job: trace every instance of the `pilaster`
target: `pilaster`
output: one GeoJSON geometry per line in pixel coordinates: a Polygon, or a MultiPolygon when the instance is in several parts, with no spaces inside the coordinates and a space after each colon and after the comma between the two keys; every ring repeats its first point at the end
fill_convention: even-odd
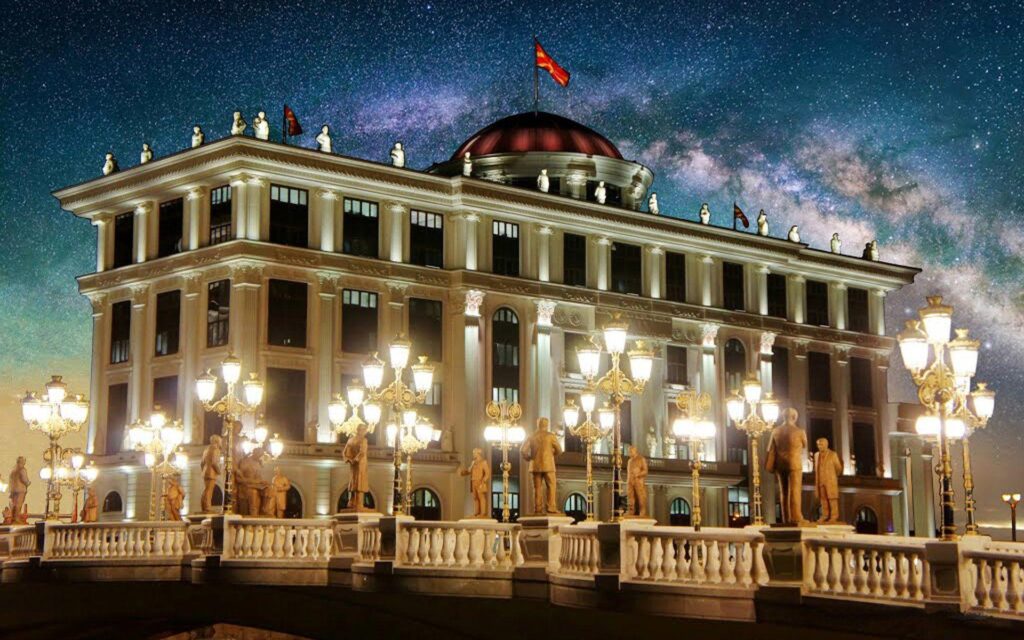
{"type": "MultiPolygon", "coordinates": [[[[833,397],[836,413],[836,426],[839,442],[835,444],[835,448],[843,464],[846,473],[856,473],[851,460],[852,448],[852,435],[849,410],[849,396],[850,392],[849,371],[849,345],[836,344],[833,348],[833,354],[831,360],[831,372],[833,397]]],[[[813,446],[809,441],[808,446],[813,446]]]]}
{"type": "Polygon", "coordinates": [[[889,359],[886,353],[877,353],[872,359],[873,370],[872,383],[873,401],[876,408],[877,420],[874,426],[876,443],[878,444],[878,455],[882,466],[883,476],[892,478],[891,457],[891,443],[886,434],[896,431],[896,417],[894,413],[894,405],[889,402],[887,390],[889,359]]]}
{"type": "Polygon", "coordinates": [[[556,303],[551,300],[536,300],[534,379],[534,396],[537,402],[536,417],[545,417],[551,419],[553,415],[552,402],[552,390],[555,384],[552,370],[551,341],[552,317],[556,308],[556,303]]]}
{"type": "Polygon", "coordinates": [[[102,443],[100,439],[100,426],[104,417],[107,403],[103,401],[105,391],[104,386],[106,364],[109,360],[108,344],[109,330],[107,295],[99,293],[93,293],[88,296],[91,304],[93,324],[92,345],[92,356],[90,378],[90,399],[92,403],[92,409],[89,413],[89,423],[86,443],[87,453],[92,454],[103,449],[102,443]],[[100,410],[101,403],[104,408],[100,410]]]}
{"type": "MultiPolygon", "coordinates": [[[[406,295],[408,287],[406,283],[394,281],[387,281],[388,291],[388,312],[384,319],[384,327],[379,339],[383,341],[381,348],[382,353],[386,350],[385,345],[398,334],[407,333],[407,329],[405,321],[406,295]]],[[[410,363],[414,362],[414,358],[410,355],[410,363]]]]}
{"type": "Polygon", "coordinates": [[[464,310],[462,315],[463,335],[463,369],[465,373],[464,385],[463,422],[463,451],[469,451],[476,447],[486,448],[482,430],[470,428],[473,425],[479,425],[484,418],[484,406],[486,399],[485,385],[486,377],[485,369],[486,353],[483,342],[484,326],[483,317],[484,291],[468,290],[464,292],[464,310]]]}
{"type": "Polygon", "coordinates": [[[595,239],[596,259],[597,264],[595,285],[598,290],[605,291],[609,290],[611,277],[610,268],[610,253],[612,241],[607,236],[602,236],[595,239]]]}
{"type": "Polygon", "coordinates": [[[248,208],[247,198],[248,194],[247,184],[250,177],[245,173],[232,176],[230,183],[232,190],[232,228],[235,238],[240,239],[246,238],[248,226],[247,220],[248,208]]]}
{"type": "Polygon", "coordinates": [[[314,216],[314,223],[311,227],[310,247],[319,249],[326,252],[335,252],[335,238],[336,222],[340,215],[339,203],[340,199],[336,191],[325,189],[316,190],[317,203],[314,216]]]}
{"type": "Polygon", "coordinates": [[[769,269],[762,265],[757,265],[753,270],[753,305],[749,308],[752,312],[764,316],[768,315],[768,297],[767,278],[769,273],[769,269]]]}
{"type": "MultiPolygon", "coordinates": [[[[188,192],[184,200],[184,225],[183,236],[185,240],[184,246],[185,250],[197,250],[201,245],[202,227],[201,214],[206,194],[208,190],[203,187],[192,187],[188,192]]],[[[206,234],[208,238],[208,225],[206,234]]]]}
{"type": "Polygon", "coordinates": [[[664,289],[664,250],[661,246],[655,245],[646,245],[644,250],[645,255],[643,279],[643,295],[653,298],[662,298],[664,289]]]}
{"type": "Polygon", "coordinates": [[[869,309],[869,330],[872,334],[879,335],[885,335],[885,314],[884,305],[886,293],[883,289],[872,289],[869,293],[868,301],[869,309]]]}
{"type": "Polygon", "coordinates": [[[338,344],[336,337],[337,291],[338,275],[321,271],[318,275],[318,296],[319,300],[318,311],[317,380],[317,397],[318,425],[317,438],[318,442],[332,442],[333,433],[327,410],[327,406],[334,390],[334,345],[338,344]]]}
{"type": "Polygon", "coordinates": [[[183,407],[182,416],[186,443],[200,441],[202,437],[202,420],[194,394],[194,383],[199,373],[199,357],[203,342],[204,332],[201,332],[200,317],[200,302],[203,280],[200,272],[190,272],[183,275],[183,321],[181,337],[181,351],[183,355],[183,375],[178,387],[183,407]]]}
{"type": "Polygon", "coordinates": [[[260,318],[260,293],[262,286],[262,264],[245,261],[231,265],[231,308],[229,333],[231,350],[242,362],[242,371],[243,377],[251,372],[262,372],[259,359],[259,350],[261,338],[260,326],[264,324],[260,318]]]}
{"type": "Polygon", "coordinates": [[[252,176],[248,180],[246,186],[247,195],[246,200],[246,237],[251,240],[265,240],[269,238],[269,182],[265,178],[252,176]]]}
{"type": "Polygon", "coordinates": [[[843,331],[847,328],[847,287],[845,283],[839,282],[831,282],[829,285],[829,294],[831,299],[829,306],[829,317],[830,326],[843,331]]]}
{"type": "Polygon", "coordinates": [[[805,305],[806,301],[805,286],[805,277],[798,275],[793,275],[788,278],[787,282],[788,290],[787,294],[788,316],[789,321],[801,324],[805,322],[805,305]]]}
{"type": "Polygon", "coordinates": [[[130,421],[134,422],[144,415],[143,404],[146,391],[146,382],[149,378],[148,364],[150,351],[145,343],[145,337],[147,333],[148,320],[149,284],[139,284],[131,286],[132,298],[132,311],[130,327],[130,334],[131,352],[130,356],[131,368],[129,382],[129,393],[130,421]]]}
{"type": "Polygon", "coordinates": [[[551,240],[553,233],[552,227],[546,225],[542,225],[537,228],[537,279],[545,283],[551,281],[551,240]]]}
{"type": "MultiPolygon", "coordinates": [[[[135,239],[134,248],[135,262],[140,263],[144,262],[150,257],[150,231],[151,221],[155,214],[153,212],[154,207],[152,202],[139,202],[134,209],[134,225],[135,239]]],[[[154,252],[157,247],[153,247],[154,252]]]]}
{"type": "Polygon", "coordinates": [[[772,363],[773,349],[776,338],[776,334],[772,332],[763,332],[760,334],[759,347],[759,364],[758,368],[762,387],[765,391],[769,392],[773,389],[772,368],[772,363]]]}
{"type": "MultiPolygon", "coordinates": [[[[711,397],[712,401],[711,405],[713,414],[712,418],[716,424],[723,424],[722,401],[718,389],[717,373],[715,364],[718,346],[718,333],[720,325],[712,323],[701,324],[701,373],[699,381],[700,386],[699,391],[708,393],[711,397]]],[[[725,459],[725,439],[720,432],[716,435],[714,444],[707,447],[706,451],[716,453],[715,459],[725,459]]]]}
{"type": "Polygon", "coordinates": [[[799,423],[806,427],[807,423],[806,416],[807,394],[808,384],[807,353],[808,341],[804,339],[794,339],[790,351],[790,387],[789,391],[791,407],[796,408],[799,414],[799,423]]]}
{"type": "Polygon", "coordinates": [[[700,304],[704,306],[712,306],[714,303],[714,292],[713,285],[715,262],[711,256],[707,255],[700,256],[700,294],[701,292],[700,304]]]}
{"type": "Polygon", "coordinates": [[[112,261],[113,243],[114,245],[113,232],[113,220],[110,215],[104,214],[93,219],[92,224],[96,227],[97,237],[96,272],[102,272],[110,268],[112,261]]]}
{"type": "Polygon", "coordinates": [[[402,203],[390,202],[383,207],[386,218],[383,222],[384,235],[382,251],[380,255],[385,256],[392,262],[406,262],[407,258],[405,250],[406,243],[405,239],[406,231],[409,227],[409,208],[402,203]]]}

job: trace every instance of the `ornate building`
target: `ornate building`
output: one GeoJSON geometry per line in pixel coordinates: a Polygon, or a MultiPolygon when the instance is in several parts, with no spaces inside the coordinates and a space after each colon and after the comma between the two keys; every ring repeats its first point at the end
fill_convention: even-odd
{"type": "MultiPolygon", "coordinates": [[[[573,351],[617,313],[630,323],[630,335],[655,345],[655,368],[643,394],[623,406],[623,438],[650,457],[650,511],[663,523],[687,523],[690,497],[689,449],[670,440],[675,396],[688,385],[710,393],[719,435],[705,450],[703,518],[708,525],[744,524],[750,513],[746,439],[727,419],[724,401],[748,372],[758,372],[764,387],[798,410],[809,441],[826,436],[846,466],[841,481],[843,517],[883,531],[901,526],[899,483],[891,478],[889,443],[897,418],[886,396],[887,366],[894,341],[884,335],[884,297],[914,279],[913,268],[818,251],[803,244],[640,211],[654,177],[648,168],[628,160],[602,135],[557,115],[530,112],[500,120],[469,138],[449,160],[423,172],[235,135],[56,192],[63,208],[94,223],[98,237],[96,272],[79,278],[80,291],[92,301],[94,321],[89,449],[106,471],[98,482],[104,519],[141,518],[147,511],[150,476],[127,442],[126,424],[149,415],[156,405],[183,422],[192,462],[188,510],[199,510],[199,448],[222,424],[195,401],[194,379],[232,352],[267,383],[265,414],[270,428],[288,442],[279,464],[291,480],[290,515],[322,516],[337,511],[349,476],[327,414],[328,399],[360,375],[362,362],[402,332],[437,366],[427,413],[445,436],[415,457],[413,512],[426,519],[457,519],[470,510],[466,482],[455,472],[477,446],[483,447],[484,403],[493,398],[519,399],[528,430],[539,416],[550,416],[568,451],[559,461],[559,503],[572,513],[582,510],[584,471],[581,444],[559,428],[562,405],[584,387],[573,351]],[[547,194],[536,188],[541,168],[550,176],[547,194]],[[603,205],[594,193],[604,187],[603,205]]],[[[380,428],[371,437],[370,497],[384,511],[391,497],[392,456],[380,428]]],[[[610,511],[608,456],[597,456],[601,517],[610,511]]],[[[531,508],[526,491],[519,501],[517,476],[526,469],[514,457],[514,510],[531,508]]],[[[766,504],[772,502],[772,475],[765,476],[766,504]]]]}

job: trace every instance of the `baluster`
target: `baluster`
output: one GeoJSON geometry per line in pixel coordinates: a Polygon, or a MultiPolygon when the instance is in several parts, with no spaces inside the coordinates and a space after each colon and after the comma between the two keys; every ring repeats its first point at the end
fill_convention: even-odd
{"type": "Polygon", "coordinates": [[[887,549],[880,554],[880,573],[881,583],[880,590],[886,598],[891,598],[895,597],[896,593],[894,586],[894,577],[895,569],[893,565],[893,556],[891,550],[887,549]]]}
{"type": "Polygon", "coordinates": [[[996,559],[992,575],[992,589],[997,597],[993,598],[995,607],[1000,611],[1005,611],[1008,606],[1007,590],[1008,590],[1009,567],[1005,565],[1001,559],[996,559]],[[1005,574],[1008,579],[1003,579],[1005,574]]]}
{"type": "Polygon", "coordinates": [[[833,545],[827,550],[828,556],[828,571],[826,575],[826,582],[829,592],[838,594],[842,593],[842,588],[840,582],[843,566],[843,557],[839,548],[833,545]]]}
{"type": "Polygon", "coordinates": [[[447,566],[451,566],[455,564],[456,536],[455,530],[449,526],[444,533],[444,540],[442,556],[443,563],[447,566]]]}
{"type": "Polygon", "coordinates": [[[819,589],[819,583],[817,579],[818,559],[817,557],[819,548],[818,542],[809,540],[805,542],[804,564],[803,568],[804,584],[808,589],[815,591],[819,589]]]}
{"type": "Polygon", "coordinates": [[[710,541],[710,545],[706,543],[706,549],[709,551],[707,564],[705,568],[706,578],[709,583],[718,584],[722,583],[721,568],[721,550],[717,541],[710,541]]]}
{"type": "Polygon", "coordinates": [[[677,548],[677,541],[670,538],[665,538],[664,559],[663,563],[665,580],[674,581],[677,579],[677,562],[676,558],[677,548]]]}
{"type": "Polygon", "coordinates": [[[664,579],[664,572],[663,567],[664,553],[663,540],[660,536],[653,539],[653,545],[651,553],[652,579],[658,581],[664,579]]]}
{"type": "Polygon", "coordinates": [[[503,538],[500,534],[495,535],[496,532],[492,531],[488,538],[489,544],[493,545],[497,552],[497,566],[504,569],[508,567],[508,561],[503,538]]]}
{"type": "Polygon", "coordinates": [[[693,546],[692,543],[683,537],[677,547],[677,572],[678,578],[682,581],[687,582],[691,580],[692,574],[691,567],[693,546]]]}
{"type": "Polygon", "coordinates": [[[647,579],[651,576],[649,567],[651,552],[651,544],[649,536],[643,536],[640,540],[638,556],[636,560],[636,568],[640,579],[647,579]]]}
{"type": "Polygon", "coordinates": [[[922,600],[924,596],[922,592],[922,583],[923,577],[922,573],[923,566],[921,558],[918,552],[911,552],[909,559],[908,597],[912,600],[922,600]]]}
{"type": "Polygon", "coordinates": [[[284,549],[287,532],[283,526],[277,528],[273,536],[273,543],[270,552],[272,558],[280,558],[285,557],[284,549]]]}
{"type": "Polygon", "coordinates": [[[458,566],[465,567],[468,563],[471,540],[478,532],[482,534],[481,529],[474,529],[472,535],[466,528],[459,531],[457,538],[455,559],[458,566]]]}
{"type": "Polygon", "coordinates": [[[754,556],[756,544],[749,541],[745,541],[742,546],[742,561],[737,563],[739,574],[740,582],[743,586],[748,588],[755,582],[754,569],[754,556]]]}
{"type": "Polygon", "coordinates": [[[420,533],[418,528],[410,526],[407,534],[408,538],[406,546],[406,562],[411,565],[414,565],[418,563],[418,556],[420,540],[420,533]]]}
{"type": "Polygon", "coordinates": [[[512,530],[512,538],[513,558],[514,566],[521,566],[525,561],[522,554],[521,537],[520,529],[516,528],[512,530]]]}
{"type": "Polygon", "coordinates": [[[493,544],[493,538],[485,535],[484,537],[482,561],[482,566],[486,569],[493,568],[496,556],[496,550],[493,544]]]}
{"type": "Polygon", "coordinates": [[[855,577],[854,582],[857,594],[866,594],[870,592],[867,584],[867,573],[866,564],[867,560],[865,550],[859,548],[854,551],[855,567],[855,577]]]}
{"type": "MultiPolygon", "coordinates": [[[[469,537],[469,554],[468,563],[475,567],[480,567],[483,563],[483,548],[485,545],[485,536],[483,530],[479,529],[474,529],[472,533],[469,537]]],[[[562,557],[566,558],[565,554],[567,549],[563,547],[562,552],[562,557]]]]}
{"type": "Polygon", "coordinates": [[[869,553],[869,569],[868,578],[870,595],[874,597],[881,597],[883,593],[881,586],[882,572],[880,552],[876,549],[871,549],[869,553]]]}
{"type": "Polygon", "coordinates": [[[640,544],[636,533],[627,532],[626,545],[626,555],[624,559],[624,564],[627,568],[627,577],[634,578],[642,574],[642,570],[640,564],[640,544]]]}
{"type": "Polygon", "coordinates": [[[895,577],[894,586],[896,590],[896,596],[900,599],[904,600],[908,598],[908,565],[905,551],[901,550],[897,554],[895,564],[895,577]]]}
{"type": "Polygon", "coordinates": [[[444,532],[440,527],[436,526],[432,530],[431,552],[432,565],[438,566],[443,563],[442,553],[444,545],[444,532]]]}
{"type": "Polygon", "coordinates": [[[1008,567],[1007,578],[1007,598],[1008,602],[1007,607],[1009,611],[1020,614],[1024,607],[1024,601],[1022,601],[1021,583],[1022,573],[1021,560],[1015,560],[1010,563],[1008,567]]]}
{"type": "Polygon", "coordinates": [[[975,593],[978,606],[986,609],[992,607],[992,601],[990,597],[988,581],[989,575],[989,569],[988,560],[984,558],[977,558],[974,563],[977,568],[977,576],[975,589],[975,593]]]}
{"type": "Polygon", "coordinates": [[[421,531],[421,538],[420,551],[421,555],[420,560],[420,564],[424,566],[429,566],[434,553],[434,542],[433,531],[426,525],[421,531]]]}

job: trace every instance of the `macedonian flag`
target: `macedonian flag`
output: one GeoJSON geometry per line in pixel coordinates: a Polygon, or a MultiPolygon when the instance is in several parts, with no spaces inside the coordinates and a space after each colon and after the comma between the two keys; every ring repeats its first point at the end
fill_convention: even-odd
{"type": "Polygon", "coordinates": [[[535,39],[536,67],[547,70],[555,82],[564,87],[568,85],[570,80],[570,73],[549,56],[537,39],[535,39]]]}

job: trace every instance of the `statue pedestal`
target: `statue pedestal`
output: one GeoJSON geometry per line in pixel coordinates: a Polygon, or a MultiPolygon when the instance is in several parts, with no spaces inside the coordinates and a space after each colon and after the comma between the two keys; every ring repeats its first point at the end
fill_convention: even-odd
{"type": "Polygon", "coordinates": [[[517,596],[544,599],[549,598],[548,567],[556,568],[561,546],[561,540],[558,528],[572,524],[574,518],[557,515],[533,515],[519,517],[518,522],[522,529],[521,538],[524,560],[524,564],[515,570],[515,592],[517,596]]]}
{"type": "Polygon", "coordinates": [[[328,565],[328,583],[332,585],[351,586],[352,581],[351,567],[358,553],[359,537],[359,530],[363,523],[376,523],[385,516],[379,512],[367,510],[345,509],[331,517],[334,522],[333,533],[333,547],[328,565]]]}

